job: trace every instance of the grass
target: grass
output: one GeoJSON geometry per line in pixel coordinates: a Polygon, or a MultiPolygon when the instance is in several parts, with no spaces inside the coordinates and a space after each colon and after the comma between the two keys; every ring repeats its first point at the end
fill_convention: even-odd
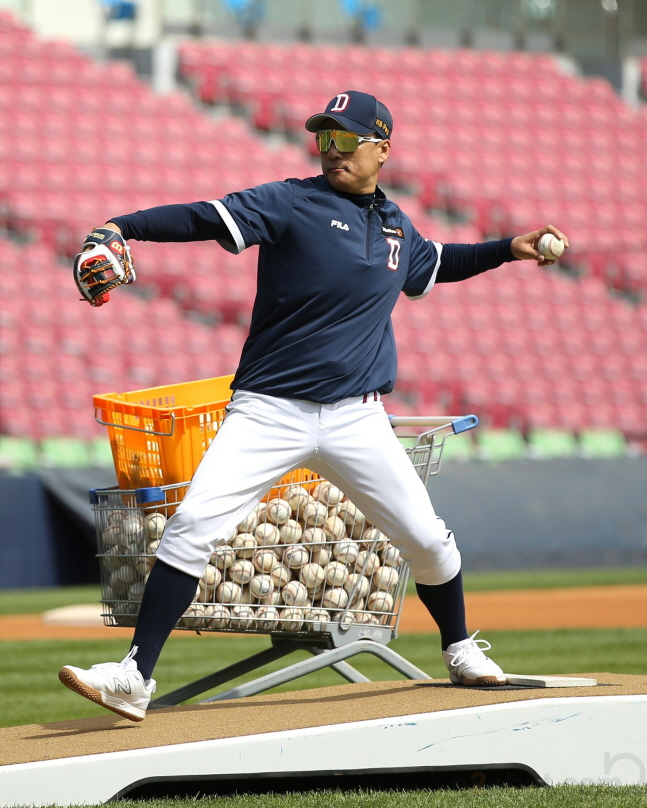
{"type": "MultiPolygon", "coordinates": [[[[539,589],[559,587],[619,585],[626,584],[647,584],[647,566],[615,568],[559,569],[515,570],[464,573],[465,591],[488,591],[522,589],[539,589]]],[[[0,590],[0,615],[37,613],[62,606],[100,602],[101,593],[99,585],[55,588],[0,590]]],[[[410,582],[409,591],[414,592],[414,584],[410,582]]]]}
{"type": "MultiPolygon", "coordinates": [[[[120,660],[128,650],[122,639],[93,641],[38,641],[4,642],[0,645],[0,726],[41,723],[101,715],[105,712],[96,705],[77,696],[61,686],[56,673],[66,663],[88,668],[93,663],[120,660]]],[[[528,632],[493,632],[486,634],[493,646],[492,655],[506,671],[517,673],[583,673],[596,672],[643,673],[647,668],[647,629],[624,629],[620,630],[571,630],[528,632]]],[[[166,645],[155,673],[160,695],[268,647],[268,640],[260,637],[203,636],[192,638],[171,638],[166,645]]],[[[392,648],[434,678],[446,678],[447,674],[439,652],[438,635],[403,635],[390,644],[392,648]]],[[[372,680],[401,679],[401,675],[371,655],[363,655],[350,662],[372,680]]],[[[327,686],[344,683],[342,678],[329,668],[278,688],[274,692],[327,686]]],[[[282,667],[280,661],[236,681],[241,682],[282,667]]],[[[307,658],[306,652],[298,652],[287,658],[287,663],[307,658]]]]}
{"type": "Polygon", "coordinates": [[[99,585],[88,585],[86,586],[77,586],[25,589],[9,589],[0,591],[0,615],[39,613],[46,610],[72,605],[98,603],[101,598],[101,589],[99,585]]]}
{"type": "MultiPolygon", "coordinates": [[[[157,799],[146,802],[146,808],[645,808],[647,804],[647,788],[643,786],[556,786],[552,788],[532,788],[520,790],[500,787],[459,791],[341,791],[309,792],[280,795],[273,794],[243,795],[229,797],[188,799],[157,799]]],[[[125,800],[119,803],[120,808],[141,808],[141,802],[125,800]]]]}

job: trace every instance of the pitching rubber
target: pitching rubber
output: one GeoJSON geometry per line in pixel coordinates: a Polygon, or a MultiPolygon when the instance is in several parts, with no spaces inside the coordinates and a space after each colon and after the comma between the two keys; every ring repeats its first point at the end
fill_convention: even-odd
{"type": "Polygon", "coordinates": [[[107,709],[125,718],[135,722],[140,722],[144,720],[145,714],[140,717],[124,711],[115,706],[110,705],[103,700],[103,694],[80,681],[73,672],[66,668],[64,668],[59,671],[58,677],[61,683],[69,689],[89,700],[94,702],[107,709]]]}

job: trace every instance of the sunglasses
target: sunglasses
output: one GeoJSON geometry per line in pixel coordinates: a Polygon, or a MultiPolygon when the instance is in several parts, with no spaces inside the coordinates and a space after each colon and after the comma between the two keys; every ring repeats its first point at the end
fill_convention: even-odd
{"type": "Polygon", "coordinates": [[[328,152],[333,142],[339,152],[355,152],[361,143],[365,141],[379,143],[383,138],[361,136],[355,133],[343,130],[328,130],[321,130],[316,133],[316,143],[320,152],[328,152]]]}

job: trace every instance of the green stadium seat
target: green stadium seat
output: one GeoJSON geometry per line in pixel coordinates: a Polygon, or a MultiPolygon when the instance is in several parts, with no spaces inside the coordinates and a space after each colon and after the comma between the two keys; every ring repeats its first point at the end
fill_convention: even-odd
{"type": "Polygon", "coordinates": [[[477,437],[479,459],[491,462],[524,458],[527,453],[526,444],[520,432],[512,429],[479,429],[477,437]]]}
{"type": "Polygon", "coordinates": [[[529,456],[537,459],[545,459],[561,457],[573,457],[579,455],[579,449],[577,441],[575,437],[571,432],[555,429],[537,429],[530,432],[528,438],[528,442],[529,456]]]}
{"type": "Polygon", "coordinates": [[[39,465],[39,451],[36,443],[28,438],[9,436],[0,436],[0,469],[19,472],[35,468],[39,465]]]}
{"type": "Polygon", "coordinates": [[[624,456],[627,452],[627,446],[626,441],[621,432],[613,430],[585,430],[580,433],[579,439],[581,455],[585,457],[613,457],[624,456]]]}
{"type": "Polygon", "coordinates": [[[89,448],[90,456],[92,465],[100,467],[112,467],[114,462],[110,442],[107,436],[90,441],[89,448]]]}
{"type": "Polygon", "coordinates": [[[41,440],[41,457],[43,466],[59,468],[83,468],[91,465],[91,456],[86,442],[77,438],[53,437],[41,440]]]}
{"type": "Polygon", "coordinates": [[[470,435],[464,434],[454,435],[450,434],[445,441],[442,457],[442,461],[469,461],[475,457],[475,445],[470,435]]]}

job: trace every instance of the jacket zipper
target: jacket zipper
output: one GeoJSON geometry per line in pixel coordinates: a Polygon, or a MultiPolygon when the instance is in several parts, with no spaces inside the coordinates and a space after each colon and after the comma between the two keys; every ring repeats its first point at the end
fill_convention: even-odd
{"type": "Polygon", "coordinates": [[[367,226],[366,251],[366,259],[369,264],[371,264],[373,260],[372,228],[371,228],[373,216],[372,216],[375,206],[376,205],[372,204],[368,207],[367,226]]]}

